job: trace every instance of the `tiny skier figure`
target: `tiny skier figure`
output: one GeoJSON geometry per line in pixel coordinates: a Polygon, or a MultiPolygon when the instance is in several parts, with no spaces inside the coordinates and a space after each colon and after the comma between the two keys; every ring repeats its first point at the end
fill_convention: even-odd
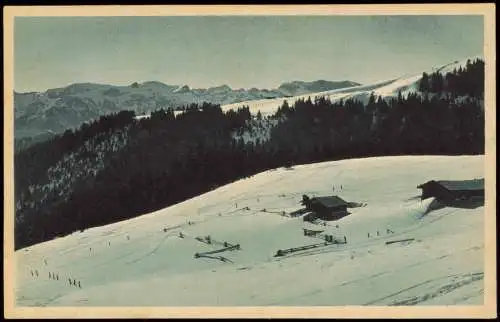
{"type": "Polygon", "coordinates": [[[380,236],[380,234],[378,230],[377,232],[377,236],[380,236]]]}
{"type": "Polygon", "coordinates": [[[38,270],[35,270],[35,271],[37,278],[39,274],[38,275],[38,270]]]}
{"type": "Polygon", "coordinates": [[[58,274],[56,274],[56,280],[59,280],[58,274]]]}
{"type": "Polygon", "coordinates": [[[72,286],[72,282],[70,278],[68,278],[70,286],[71,284],[72,286]]]}
{"type": "Polygon", "coordinates": [[[81,288],[81,285],[79,280],[78,283],[78,287],[81,288]]]}
{"type": "Polygon", "coordinates": [[[347,244],[347,240],[345,235],[344,238],[344,243],[347,244]]]}
{"type": "Polygon", "coordinates": [[[76,286],[76,279],[73,280],[73,285],[76,286]]]}
{"type": "Polygon", "coordinates": [[[370,238],[370,233],[367,234],[368,238],[370,238]]]}

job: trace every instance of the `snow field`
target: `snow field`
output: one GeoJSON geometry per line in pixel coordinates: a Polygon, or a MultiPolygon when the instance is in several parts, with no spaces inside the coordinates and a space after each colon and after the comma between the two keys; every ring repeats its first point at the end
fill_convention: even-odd
{"type": "Polygon", "coordinates": [[[129,220],[80,232],[17,251],[16,297],[18,306],[151,306],[346,305],[426,305],[479,304],[483,303],[484,245],[484,207],[473,209],[444,208],[425,213],[432,200],[420,201],[417,185],[431,179],[469,179],[483,176],[483,156],[406,156],[356,159],[296,166],[291,169],[275,169],[235,182],[173,206],[129,220]],[[366,203],[366,207],[350,208],[351,215],[324,226],[303,222],[302,218],[292,218],[280,215],[301,208],[300,203],[303,194],[319,196],[337,194],[346,201],[366,203]],[[348,243],[344,245],[329,245],[298,252],[282,257],[274,257],[276,250],[321,243],[320,239],[303,235],[302,228],[318,229],[337,236],[346,236],[348,243]],[[228,258],[228,262],[207,258],[194,258],[194,254],[224,248],[219,242],[241,244],[241,249],[214,254],[228,258]],[[208,235],[216,242],[209,245],[194,238],[208,235]],[[81,288],[69,285],[68,278],[81,281],[81,288]],[[408,242],[386,245],[385,241],[414,239],[408,242]],[[48,272],[59,273],[59,281],[48,279],[48,272]],[[38,278],[31,276],[30,271],[36,269],[40,274],[38,278]]]}

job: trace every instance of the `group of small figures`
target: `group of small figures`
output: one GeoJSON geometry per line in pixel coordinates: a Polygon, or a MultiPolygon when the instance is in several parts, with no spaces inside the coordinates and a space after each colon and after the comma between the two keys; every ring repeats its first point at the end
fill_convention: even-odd
{"type": "MultiPolygon", "coordinates": [[[[74,280],[76,279],[71,280],[71,278],[68,278],[69,284],[75,286],[79,286],[77,287],[81,288],[81,282],[79,281],[74,280]]],[[[59,274],[57,273],[49,272],[48,275],[49,279],[55,280],[59,280],[59,274]]],[[[40,276],[39,275],[39,273],[37,269],[33,270],[31,270],[31,276],[36,277],[40,276]]]]}
{"type": "Polygon", "coordinates": [[[58,274],[49,272],[49,279],[59,280],[59,276],[58,274]]]}
{"type": "Polygon", "coordinates": [[[69,284],[73,286],[79,286],[77,287],[81,288],[81,284],[80,281],[76,281],[75,279],[71,280],[71,278],[68,278],[69,284]]]}

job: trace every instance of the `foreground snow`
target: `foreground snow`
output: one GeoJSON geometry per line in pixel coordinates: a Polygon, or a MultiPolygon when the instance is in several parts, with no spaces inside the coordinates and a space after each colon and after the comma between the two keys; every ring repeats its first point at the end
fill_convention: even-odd
{"type": "Polygon", "coordinates": [[[469,179],[483,176],[483,156],[407,156],[345,160],[270,170],[159,211],[126,221],[92,229],[44,243],[16,252],[16,301],[18,306],[277,306],[298,305],[304,306],[359,305],[426,305],[483,304],[484,244],[484,208],[470,209],[445,208],[425,213],[432,200],[419,201],[417,185],[431,179],[469,179]],[[301,218],[292,218],[280,215],[281,211],[289,212],[299,208],[302,195],[330,195],[334,184],[336,194],[349,201],[367,203],[365,207],[350,209],[352,214],[325,227],[304,223],[301,218]],[[323,246],[282,257],[273,257],[277,250],[323,242],[318,238],[304,236],[301,228],[323,229],[340,238],[347,237],[348,244],[323,246]],[[194,258],[194,254],[222,248],[216,241],[241,244],[241,249],[214,254],[228,258],[227,262],[209,258],[194,258]],[[209,246],[193,237],[210,235],[215,242],[209,246]],[[385,241],[414,238],[412,242],[386,245],[385,241]],[[81,282],[81,288],[69,284],[68,278],[81,282]],[[49,272],[58,274],[59,280],[49,279],[49,272]],[[30,276],[33,270],[38,270],[39,277],[30,276]]]}

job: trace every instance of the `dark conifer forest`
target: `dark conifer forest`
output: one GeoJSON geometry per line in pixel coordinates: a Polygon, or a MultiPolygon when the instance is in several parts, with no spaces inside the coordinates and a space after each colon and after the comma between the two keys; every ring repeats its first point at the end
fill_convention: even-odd
{"type": "Polygon", "coordinates": [[[447,155],[484,154],[484,61],[468,61],[467,66],[444,75],[437,71],[430,75],[424,74],[419,85],[420,94],[400,95],[395,99],[385,100],[372,95],[366,104],[352,99],[335,102],[322,98],[301,99],[290,106],[286,101],[273,116],[252,118],[248,106],[224,113],[218,105],[206,103],[155,111],[150,117],[137,120],[133,112],[125,111],[103,117],[74,131],[70,130],[15,153],[15,185],[16,209],[15,245],[17,249],[78,231],[119,221],[157,210],[193,197],[239,179],[273,168],[338,159],[394,155],[447,155]],[[252,120],[274,122],[268,139],[244,140],[242,133],[253,132],[252,120]],[[182,114],[174,116],[174,109],[186,109],[182,114]]]}

